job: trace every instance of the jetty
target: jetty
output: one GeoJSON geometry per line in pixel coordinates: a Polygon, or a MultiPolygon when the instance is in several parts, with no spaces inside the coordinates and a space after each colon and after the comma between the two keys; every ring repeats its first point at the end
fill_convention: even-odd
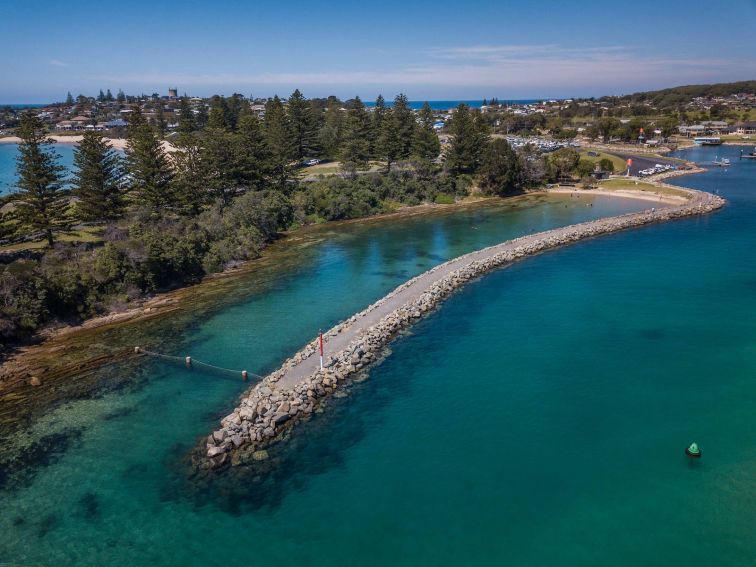
{"type": "Polygon", "coordinates": [[[632,228],[689,216],[709,213],[724,206],[724,199],[709,193],[677,187],[688,192],[690,198],[684,203],[659,206],[640,212],[599,219],[524,236],[455,258],[409,280],[364,310],[332,328],[323,335],[325,352],[323,369],[320,361],[319,342],[317,337],[277,369],[244,393],[236,409],[221,420],[220,427],[202,440],[193,454],[194,465],[200,470],[215,469],[257,460],[265,448],[276,442],[298,423],[308,419],[329,397],[347,384],[353,376],[378,359],[388,344],[398,333],[435,308],[447,297],[470,281],[486,273],[520,259],[581,240],[632,228]]]}

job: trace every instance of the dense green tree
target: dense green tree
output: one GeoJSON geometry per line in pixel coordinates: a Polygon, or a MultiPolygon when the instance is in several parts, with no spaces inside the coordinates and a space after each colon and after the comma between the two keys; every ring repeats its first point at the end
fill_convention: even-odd
{"type": "Polygon", "coordinates": [[[480,186],[483,191],[491,194],[504,195],[516,193],[522,190],[524,185],[523,171],[520,158],[505,138],[499,138],[491,141],[487,144],[480,169],[480,186]]]}
{"type": "Polygon", "coordinates": [[[73,105],[74,103],[74,99],[70,91],[67,93],[66,100],[67,101],[65,101],[67,105],[73,105]]]}
{"type": "Polygon", "coordinates": [[[408,100],[405,95],[400,93],[395,97],[392,109],[392,114],[397,128],[400,145],[400,151],[397,159],[408,159],[412,154],[412,149],[416,124],[413,112],[410,108],[408,100]]]}
{"type": "Polygon", "coordinates": [[[340,154],[341,163],[346,169],[367,167],[370,156],[370,139],[372,135],[372,123],[371,118],[360,98],[356,96],[348,108],[340,154]]]}
{"type": "Polygon", "coordinates": [[[167,130],[167,124],[164,109],[162,103],[159,103],[156,109],[155,124],[156,129],[160,137],[164,136],[167,130]]]}
{"type": "Polygon", "coordinates": [[[238,168],[237,153],[235,149],[235,134],[219,128],[207,128],[200,140],[199,148],[200,170],[200,178],[210,201],[218,200],[222,207],[228,206],[233,198],[243,187],[243,179],[238,168]]]}
{"type": "Polygon", "coordinates": [[[177,130],[179,138],[190,139],[196,128],[195,125],[194,115],[188,99],[187,97],[181,97],[179,104],[179,117],[177,130]]]}
{"type": "Polygon", "coordinates": [[[270,176],[271,156],[260,119],[252,113],[247,113],[240,116],[235,141],[236,160],[244,184],[249,190],[258,191],[264,189],[270,176]]]}
{"type": "Polygon", "coordinates": [[[575,171],[580,179],[584,179],[590,176],[595,170],[595,163],[591,160],[584,158],[580,158],[576,167],[575,166],[575,171]]]}
{"type": "Polygon", "coordinates": [[[678,117],[671,115],[663,118],[658,122],[658,127],[661,131],[661,135],[664,139],[668,138],[677,132],[680,124],[678,117]]]}
{"type": "Polygon", "coordinates": [[[116,99],[118,103],[122,104],[126,102],[126,97],[124,93],[120,88],[116,96],[116,99]]]}
{"type": "Polygon", "coordinates": [[[130,115],[129,135],[126,151],[126,160],[129,177],[129,189],[137,203],[147,208],[152,215],[160,216],[170,209],[176,207],[175,195],[172,187],[173,170],[160,141],[153,130],[144,120],[137,106],[130,115]]]}
{"type": "Polygon", "coordinates": [[[67,205],[62,188],[64,168],[58,164],[59,155],[50,147],[53,141],[47,138],[43,122],[34,113],[26,112],[21,117],[18,132],[21,141],[18,147],[17,170],[18,179],[17,184],[18,191],[14,196],[16,215],[21,224],[29,229],[42,232],[50,247],[54,246],[54,235],[63,223],[67,205]]]}
{"type": "Polygon", "coordinates": [[[278,96],[275,96],[266,103],[264,127],[267,146],[270,153],[269,164],[269,172],[271,181],[275,187],[284,191],[292,177],[292,161],[295,155],[295,144],[290,122],[282,102],[278,96]]]}
{"type": "Polygon", "coordinates": [[[232,131],[236,129],[238,120],[243,107],[247,105],[246,101],[244,99],[243,95],[235,93],[226,99],[226,121],[228,129],[232,131]]]}
{"type": "Polygon", "coordinates": [[[453,174],[466,174],[475,173],[482,162],[484,152],[487,146],[488,134],[487,129],[480,112],[470,110],[466,104],[461,103],[456,109],[449,125],[450,136],[450,142],[445,158],[447,169],[453,174]]]}
{"type": "Polygon", "coordinates": [[[434,118],[432,109],[429,103],[425,102],[419,113],[418,121],[415,129],[412,153],[415,157],[425,161],[431,161],[437,158],[440,152],[440,142],[437,134],[434,128],[434,118]]]}
{"type": "Polygon", "coordinates": [[[610,172],[614,172],[615,169],[614,164],[611,159],[607,158],[601,158],[598,163],[601,171],[610,172]]]}
{"type": "Polygon", "coordinates": [[[115,219],[121,215],[124,207],[123,190],[124,171],[119,155],[98,132],[89,131],[84,134],[74,154],[74,165],[73,190],[78,199],[76,207],[77,216],[83,221],[99,221],[115,219]]]}
{"type": "Polygon", "coordinates": [[[562,148],[547,155],[547,163],[549,170],[549,175],[552,181],[558,181],[563,178],[568,177],[575,171],[580,160],[580,156],[579,152],[572,148],[562,148]]]}
{"type": "Polygon", "coordinates": [[[198,111],[195,118],[195,129],[200,130],[204,129],[207,125],[209,118],[208,111],[208,107],[205,103],[201,103],[198,108],[198,111]]]}
{"type": "Polygon", "coordinates": [[[113,102],[115,99],[110,89],[107,89],[106,95],[105,96],[105,100],[108,102],[113,102]]]}
{"type": "Polygon", "coordinates": [[[372,117],[372,135],[370,141],[370,151],[372,157],[378,157],[379,150],[378,145],[378,141],[382,131],[383,121],[385,117],[386,110],[385,99],[380,93],[376,99],[372,117]]]}
{"type": "Polygon", "coordinates": [[[197,139],[192,135],[180,136],[175,149],[171,156],[174,166],[175,175],[172,181],[172,192],[175,197],[178,211],[186,216],[195,216],[201,212],[202,208],[208,201],[208,196],[202,175],[200,151],[197,139]]]}
{"type": "Polygon", "coordinates": [[[101,102],[105,102],[105,95],[101,88],[97,97],[97,101],[103,103],[101,102]]]}
{"type": "Polygon", "coordinates": [[[326,157],[333,158],[337,157],[341,146],[343,127],[345,118],[341,108],[341,103],[334,97],[329,97],[323,119],[323,123],[318,132],[318,138],[319,144],[323,153],[326,157]]]}
{"type": "Polygon", "coordinates": [[[403,144],[400,138],[400,129],[397,116],[392,108],[385,111],[381,124],[381,130],[378,136],[376,146],[376,152],[378,157],[386,162],[386,166],[387,172],[391,172],[392,165],[402,156],[402,152],[403,144]]]}
{"type": "Polygon", "coordinates": [[[318,133],[312,107],[307,99],[306,99],[298,89],[292,93],[287,102],[287,113],[294,139],[294,158],[299,159],[312,155],[317,146],[317,139],[318,133]]]}
{"type": "Polygon", "coordinates": [[[210,107],[206,128],[221,130],[231,129],[231,125],[228,119],[229,111],[225,98],[217,95],[215,95],[211,98],[210,107]]]}

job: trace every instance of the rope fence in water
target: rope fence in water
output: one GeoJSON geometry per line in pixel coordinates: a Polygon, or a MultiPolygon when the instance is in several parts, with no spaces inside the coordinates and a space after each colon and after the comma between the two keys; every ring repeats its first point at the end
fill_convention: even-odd
{"type": "Polygon", "coordinates": [[[243,380],[247,380],[250,375],[261,380],[263,376],[244,370],[237,370],[225,368],[207,363],[194,359],[190,356],[182,357],[164,354],[152,351],[136,346],[133,351],[137,354],[142,354],[158,358],[169,361],[183,364],[188,368],[198,367],[223,373],[231,374],[237,376],[241,376],[243,380]]]}

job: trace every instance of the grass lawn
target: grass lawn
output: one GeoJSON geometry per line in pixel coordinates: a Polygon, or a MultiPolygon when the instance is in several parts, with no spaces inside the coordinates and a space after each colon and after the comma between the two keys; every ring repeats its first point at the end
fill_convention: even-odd
{"type": "Polygon", "coordinates": [[[615,155],[588,147],[580,150],[580,155],[581,159],[586,159],[596,163],[605,158],[610,160],[614,165],[614,172],[619,173],[625,171],[627,168],[625,160],[615,155]],[[588,151],[598,154],[597,156],[588,156],[588,151]]]}
{"type": "Polygon", "coordinates": [[[689,198],[688,193],[683,190],[670,187],[660,186],[645,182],[637,182],[632,180],[618,179],[610,179],[602,181],[598,184],[598,188],[604,190],[624,190],[641,191],[653,193],[660,195],[664,195],[678,197],[689,198]]]}
{"type": "MultiPolygon", "coordinates": [[[[95,243],[102,242],[103,238],[104,227],[87,227],[59,233],[56,236],[56,240],[61,242],[78,243],[95,243]]],[[[45,240],[38,240],[36,241],[17,243],[4,246],[0,246],[0,251],[5,252],[24,250],[33,250],[45,248],[47,244],[45,240]]]]}

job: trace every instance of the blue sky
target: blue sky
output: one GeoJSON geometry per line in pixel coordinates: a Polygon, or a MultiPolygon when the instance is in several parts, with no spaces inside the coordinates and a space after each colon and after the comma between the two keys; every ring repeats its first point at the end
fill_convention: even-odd
{"type": "Polygon", "coordinates": [[[538,1],[528,2],[438,0],[429,4],[389,0],[377,2],[329,2],[288,0],[283,2],[133,0],[126,2],[0,0],[0,102],[45,102],[64,99],[65,92],[95,94],[101,88],[136,93],[165,92],[170,85],[193,95],[241,93],[254,96],[287,95],[297,86],[308,96],[375,97],[379,92],[391,96],[400,91],[415,99],[570,97],[618,94],[681,84],[756,79],[756,0],[653,2],[538,1]]]}

